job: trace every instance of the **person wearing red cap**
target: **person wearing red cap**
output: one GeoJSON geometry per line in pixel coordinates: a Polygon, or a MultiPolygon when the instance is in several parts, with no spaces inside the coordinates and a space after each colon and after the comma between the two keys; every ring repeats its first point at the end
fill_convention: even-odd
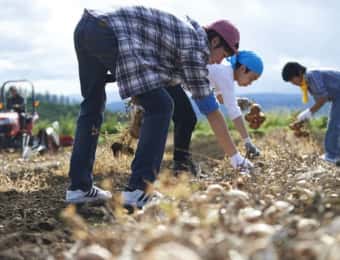
{"type": "Polygon", "coordinates": [[[238,29],[227,20],[219,20],[204,28],[189,18],[184,21],[168,13],[152,8],[135,6],[121,8],[111,11],[85,10],[81,19],[76,27],[74,35],[75,48],[78,60],[81,90],[83,98],[78,119],[69,173],[71,184],[66,193],[66,201],[70,203],[80,203],[106,200],[112,197],[111,193],[93,185],[92,172],[99,132],[103,117],[106,97],[105,92],[106,76],[108,71],[112,74],[112,78],[117,81],[120,95],[122,99],[134,97],[145,112],[135,156],[131,166],[132,173],[127,187],[123,194],[123,202],[126,207],[142,207],[151,197],[147,190],[147,186],[155,181],[162,160],[170,121],[174,107],[174,101],[164,88],[180,84],[189,91],[200,110],[207,118],[216,136],[226,155],[233,156],[237,151],[229,136],[226,124],[213,93],[209,86],[207,64],[219,63],[225,58],[237,52],[240,38],[238,29]]]}
{"type": "MultiPolygon", "coordinates": [[[[168,93],[172,98],[174,102],[174,111],[172,117],[174,125],[174,139],[173,162],[172,167],[173,171],[176,176],[183,172],[189,172],[195,176],[201,171],[199,165],[193,161],[190,151],[191,137],[197,121],[196,115],[189,98],[180,84],[175,86],[170,86],[165,88],[168,93]]],[[[239,33],[234,26],[230,26],[230,22],[225,20],[219,20],[205,27],[204,26],[209,42],[213,39],[222,37],[223,41],[219,44],[224,46],[226,50],[232,46],[231,52],[237,53],[239,42],[239,33]]],[[[221,63],[219,62],[215,62],[216,58],[211,54],[209,64],[221,63]]]]}

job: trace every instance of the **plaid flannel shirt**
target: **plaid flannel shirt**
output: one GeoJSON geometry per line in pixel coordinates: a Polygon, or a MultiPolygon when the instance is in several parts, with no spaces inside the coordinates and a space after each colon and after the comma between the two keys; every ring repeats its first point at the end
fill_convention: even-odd
{"type": "Polygon", "coordinates": [[[191,92],[193,97],[198,99],[209,95],[211,91],[209,86],[207,65],[210,52],[207,36],[205,30],[194,21],[188,19],[188,23],[185,22],[168,13],[154,9],[137,6],[135,7],[126,7],[110,12],[102,12],[94,10],[86,10],[89,14],[104,22],[113,30],[118,42],[118,56],[115,73],[121,97],[125,98],[141,94],[157,88],[182,83],[191,92]]]}

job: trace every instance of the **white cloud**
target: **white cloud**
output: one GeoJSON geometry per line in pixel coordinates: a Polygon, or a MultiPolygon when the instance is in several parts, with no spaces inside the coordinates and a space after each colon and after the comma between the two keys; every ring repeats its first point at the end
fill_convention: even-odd
{"type": "Polygon", "coordinates": [[[0,60],[0,70],[12,70],[16,67],[14,63],[10,60],[0,60]]]}
{"type": "Polygon", "coordinates": [[[288,56],[283,56],[278,58],[278,63],[273,65],[273,71],[277,73],[281,73],[281,71],[284,65],[288,62],[293,61],[298,62],[304,65],[304,64],[308,64],[308,67],[313,67],[318,68],[322,66],[322,64],[320,60],[312,59],[311,57],[305,56],[294,56],[296,57],[288,56]]]}
{"type": "Polygon", "coordinates": [[[43,93],[48,92],[58,94],[63,94],[65,95],[74,94],[77,86],[75,86],[77,82],[73,82],[69,80],[55,80],[57,79],[52,80],[48,80],[42,79],[44,80],[36,80],[34,81],[34,85],[36,89],[37,92],[41,92],[43,93]]]}
{"type": "MultiPolygon", "coordinates": [[[[73,45],[73,30],[85,7],[90,8],[113,8],[118,6],[140,4],[161,9],[172,13],[181,19],[187,14],[204,25],[220,18],[229,19],[240,28],[241,36],[241,48],[256,51],[265,61],[265,70],[263,76],[249,88],[242,90],[246,92],[279,91],[284,92],[289,90],[280,87],[285,84],[281,78],[280,72],[283,64],[289,60],[296,60],[302,62],[308,67],[340,67],[340,49],[338,44],[340,39],[340,28],[337,24],[339,20],[337,11],[340,7],[340,2],[333,0],[328,0],[326,4],[316,0],[304,1],[288,0],[284,1],[256,0],[223,1],[217,0],[204,1],[156,0],[126,0],[122,1],[102,0],[62,0],[56,1],[34,0],[27,1],[19,0],[0,0],[1,7],[0,33],[1,37],[0,46],[0,81],[16,78],[28,78],[35,82],[39,90],[60,93],[79,93],[77,63],[73,45]]],[[[115,98],[117,92],[115,87],[111,96],[115,98]]]]}

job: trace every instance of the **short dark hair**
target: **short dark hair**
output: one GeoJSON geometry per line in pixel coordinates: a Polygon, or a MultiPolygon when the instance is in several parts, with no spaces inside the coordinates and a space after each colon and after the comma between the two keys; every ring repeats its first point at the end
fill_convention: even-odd
{"type": "Polygon", "coordinates": [[[208,37],[208,41],[211,42],[213,38],[218,37],[220,40],[220,44],[214,48],[216,48],[223,47],[225,51],[233,55],[235,53],[234,51],[229,45],[223,38],[220,34],[215,31],[210,29],[211,30],[206,30],[207,36],[208,37]]]}
{"type": "Polygon", "coordinates": [[[306,67],[305,67],[297,62],[290,62],[286,63],[282,70],[282,77],[284,81],[289,81],[294,77],[303,75],[306,71],[306,67]]]}
{"type": "Polygon", "coordinates": [[[248,67],[242,64],[237,61],[235,65],[235,70],[242,66],[243,65],[244,66],[246,70],[245,69],[245,73],[248,73],[250,70],[248,67]]]}

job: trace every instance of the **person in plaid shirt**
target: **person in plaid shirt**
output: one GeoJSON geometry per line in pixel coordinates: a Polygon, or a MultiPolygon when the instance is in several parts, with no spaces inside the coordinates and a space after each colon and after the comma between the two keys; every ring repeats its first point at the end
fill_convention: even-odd
{"type": "Polygon", "coordinates": [[[121,98],[134,97],[145,111],[138,144],[134,159],[131,166],[132,173],[127,188],[123,193],[124,206],[142,208],[152,198],[147,192],[147,186],[155,181],[162,161],[169,124],[174,108],[174,101],[164,88],[180,84],[190,92],[201,112],[205,114],[224,152],[231,157],[232,165],[242,164],[251,167],[251,163],[238,153],[228,133],[227,127],[214,95],[209,86],[207,64],[220,63],[223,59],[236,53],[239,45],[239,30],[227,20],[219,20],[205,27],[190,19],[183,21],[168,13],[156,9],[136,6],[123,8],[106,12],[85,9],[84,13],[75,30],[74,38],[79,67],[79,75],[83,99],[78,120],[69,173],[71,184],[66,193],[66,201],[70,203],[78,203],[107,200],[112,197],[111,193],[93,185],[92,172],[99,131],[102,122],[106,99],[105,88],[108,70],[117,82],[121,98]]]}

